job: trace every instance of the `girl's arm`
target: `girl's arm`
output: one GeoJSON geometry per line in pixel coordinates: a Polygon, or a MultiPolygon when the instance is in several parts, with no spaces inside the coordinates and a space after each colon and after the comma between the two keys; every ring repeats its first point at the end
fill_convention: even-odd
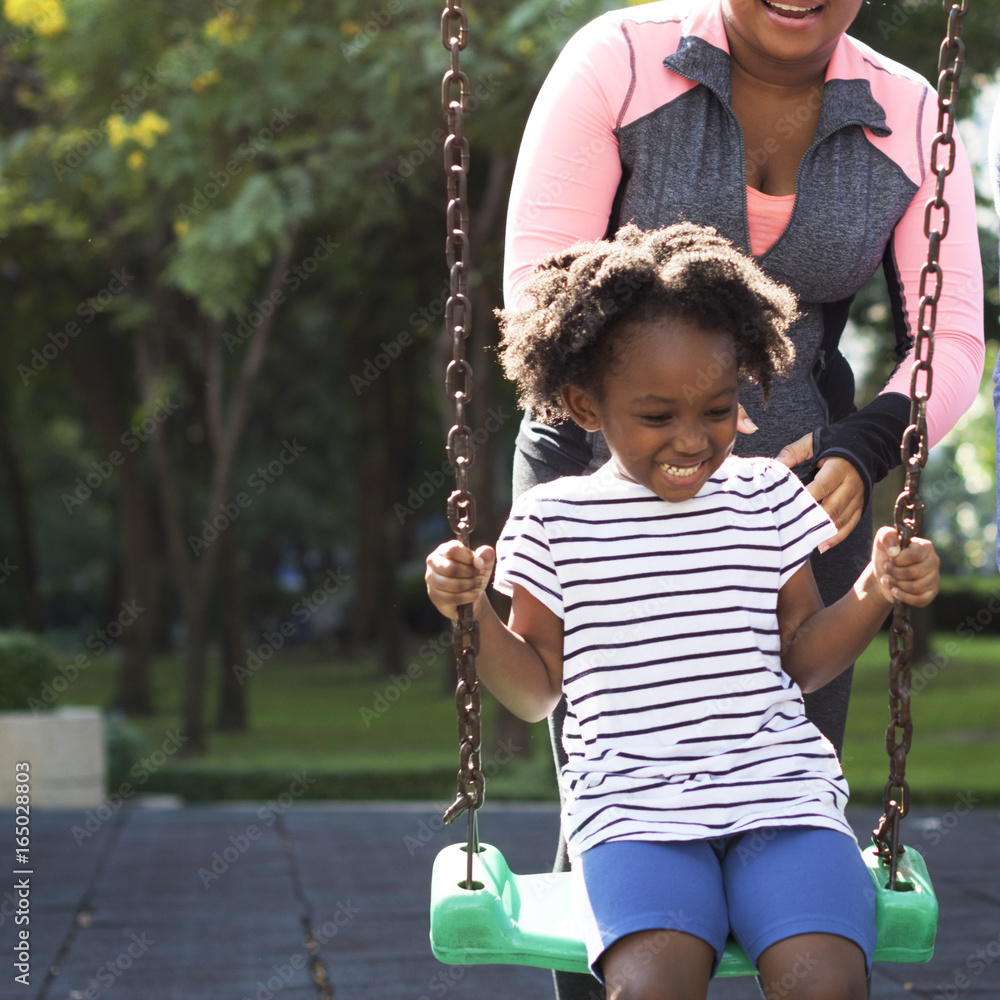
{"type": "Polygon", "coordinates": [[[939,577],[939,560],[930,541],[914,537],[905,550],[899,551],[896,529],[883,526],[874,540],[872,559],[851,590],[833,605],[824,607],[808,561],[780,588],[778,599],[778,617],[782,648],[782,667],[806,694],[828,683],[847,668],[866,648],[891,609],[895,598],[914,606],[927,606],[937,593],[939,577]]]}
{"type": "Polygon", "coordinates": [[[429,597],[438,609],[453,621],[457,619],[459,605],[472,603],[479,626],[480,650],[477,660],[478,675],[491,693],[516,716],[529,722],[541,721],[552,712],[561,697],[563,621],[522,586],[514,584],[509,624],[504,626],[484,593],[496,560],[494,550],[486,545],[473,552],[455,539],[441,545],[427,557],[425,579],[429,597]]]}

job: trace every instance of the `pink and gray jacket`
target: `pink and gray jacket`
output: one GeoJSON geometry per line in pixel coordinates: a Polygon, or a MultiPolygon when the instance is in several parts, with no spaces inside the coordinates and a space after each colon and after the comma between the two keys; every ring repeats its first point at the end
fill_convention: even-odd
{"type": "MultiPolygon", "coordinates": [[[[757,260],[767,273],[798,294],[802,316],[790,332],[798,350],[795,371],[775,384],[766,410],[753,386],[741,391],[741,401],[761,430],[741,443],[743,453],[774,455],[785,445],[812,431],[816,458],[841,454],[859,470],[868,488],[899,461],[899,441],[908,422],[910,365],[917,326],[921,267],[926,259],[925,204],[934,196],[935,176],[928,166],[937,120],[936,92],[918,75],[845,35],[828,65],[815,137],[798,169],[794,207],[786,229],[757,260]],[[896,370],[878,396],[859,410],[854,407],[854,376],[839,347],[852,299],[882,263],[894,318],[896,370]]],[[[750,253],[743,134],[730,105],[730,60],[719,0],[664,0],[602,15],[579,31],[560,54],[535,103],[520,149],[509,209],[505,269],[505,296],[509,308],[518,306],[519,290],[535,260],[578,240],[608,237],[629,220],[649,230],[683,220],[711,226],[750,253]]],[[[939,255],[945,283],[937,309],[933,383],[928,418],[931,445],[939,441],[971,404],[978,390],[984,355],[982,274],[971,169],[957,131],[955,165],[946,187],[951,223],[939,255]]],[[[775,123],[775,143],[801,125],[803,119],[790,114],[775,123]]]]}

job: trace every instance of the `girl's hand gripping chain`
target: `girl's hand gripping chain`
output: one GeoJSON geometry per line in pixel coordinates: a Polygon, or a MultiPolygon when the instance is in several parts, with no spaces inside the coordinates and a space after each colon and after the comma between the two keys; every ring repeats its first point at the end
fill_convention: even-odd
{"type": "Polygon", "coordinates": [[[885,525],[878,532],[873,543],[872,564],[880,594],[888,602],[898,599],[906,604],[919,607],[928,605],[939,591],[939,559],[930,540],[913,537],[906,549],[900,550],[898,535],[894,528],[885,525]]]}
{"type": "Polygon", "coordinates": [[[489,546],[482,546],[474,552],[454,539],[438,546],[426,559],[425,582],[430,599],[440,612],[454,622],[458,617],[458,607],[464,604],[475,603],[484,593],[492,573],[495,561],[495,550],[489,546]]]}

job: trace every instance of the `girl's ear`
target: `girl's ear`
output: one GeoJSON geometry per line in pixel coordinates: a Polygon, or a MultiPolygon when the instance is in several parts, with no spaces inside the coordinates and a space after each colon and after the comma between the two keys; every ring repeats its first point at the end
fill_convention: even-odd
{"type": "Polygon", "coordinates": [[[601,430],[601,421],[593,399],[589,394],[575,385],[568,385],[563,388],[561,395],[565,407],[574,421],[585,430],[591,432],[601,430]]]}

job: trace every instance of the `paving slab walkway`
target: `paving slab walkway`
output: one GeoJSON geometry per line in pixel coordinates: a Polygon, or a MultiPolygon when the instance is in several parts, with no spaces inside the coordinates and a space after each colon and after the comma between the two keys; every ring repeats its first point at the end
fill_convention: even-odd
{"type": "MultiPolygon", "coordinates": [[[[27,875],[16,875],[13,811],[0,811],[0,999],[51,1000],[551,1000],[551,973],[531,968],[441,965],[429,953],[427,916],[430,869],[438,848],[461,839],[462,830],[441,829],[439,805],[424,803],[297,803],[287,808],[261,803],[168,808],[165,803],[103,811],[33,811],[27,875]],[[29,929],[28,975],[17,982],[18,931],[29,929]]],[[[1000,811],[958,796],[947,809],[915,808],[905,822],[905,840],[921,850],[928,863],[942,909],[935,957],[927,965],[878,965],[873,979],[872,1000],[1000,998],[1000,811]]],[[[559,819],[552,805],[488,804],[481,815],[483,839],[501,846],[514,871],[545,871],[550,863],[559,819]]],[[[760,1000],[752,979],[714,981],[710,1000],[760,1000]]],[[[848,816],[864,842],[875,818],[871,810],[851,809],[848,816]]]]}

